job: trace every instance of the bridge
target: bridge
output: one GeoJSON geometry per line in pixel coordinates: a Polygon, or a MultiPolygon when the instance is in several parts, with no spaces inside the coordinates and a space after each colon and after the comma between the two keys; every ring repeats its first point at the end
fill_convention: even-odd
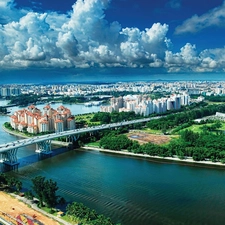
{"type": "Polygon", "coordinates": [[[17,160],[17,152],[19,148],[34,144],[36,144],[36,152],[44,154],[52,154],[51,145],[52,140],[61,137],[66,137],[68,142],[72,141],[76,141],[81,133],[92,132],[107,129],[115,128],[128,125],[147,122],[151,120],[160,118],[158,115],[158,117],[154,117],[134,120],[130,121],[125,121],[116,123],[106,124],[90,127],[88,127],[77,129],[54,133],[40,136],[36,136],[31,138],[28,138],[11,142],[5,143],[0,145],[1,163],[2,162],[7,165],[12,166],[16,166],[19,164],[17,160]]]}

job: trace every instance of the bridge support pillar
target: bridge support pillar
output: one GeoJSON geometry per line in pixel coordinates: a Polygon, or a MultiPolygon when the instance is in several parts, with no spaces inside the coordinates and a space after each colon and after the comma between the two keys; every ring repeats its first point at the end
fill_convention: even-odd
{"type": "Polygon", "coordinates": [[[9,150],[5,152],[2,152],[1,154],[2,156],[1,161],[6,165],[13,167],[17,167],[19,164],[19,162],[17,160],[17,152],[18,148],[14,148],[9,150]]]}
{"type": "Polygon", "coordinates": [[[74,149],[74,143],[78,140],[79,136],[79,134],[77,135],[68,135],[66,138],[66,142],[68,143],[68,147],[67,148],[71,150],[72,149],[74,149]]]}
{"type": "Polygon", "coordinates": [[[66,138],[66,142],[72,142],[72,143],[78,140],[79,136],[79,134],[77,135],[68,135],[66,138]]]}
{"type": "Polygon", "coordinates": [[[47,140],[45,141],[44,141],[36,143],[36,150],[35,152],[43,154],[46,154],[47,155],[52,153],[51,148],[51,140],[47,140]]]}

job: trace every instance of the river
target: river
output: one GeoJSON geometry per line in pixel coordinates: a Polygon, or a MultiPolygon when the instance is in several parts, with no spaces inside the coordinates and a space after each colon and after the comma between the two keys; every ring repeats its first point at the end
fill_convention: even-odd
{"type": "MultiPolygon", "coordinates": [[[[158,162],[135,158],[101,153],[93,151],[83,151],[71,150],[43,160],[39,159],[38,154],[34,153],[35,146],[29,146],[18,150],[18,159],[20,163],[18,171],[12,171],[8,173],[13,176],[18,177],[22,180],[25,189],[30,187],[31,182],[30,179],[38,175],[41,175],[54,180],[58,183],[59,189],[58,194],[63,196],[68,201],[75,201],[82,202],[89,207],[112,218],[114,222],[119,222],[123,225],[167,225],[186,224],[195,225],[211,224],[216,225],[224,224],[225,216],[225,169],[220,167],[216,168],[211,168],[178,164],[174,162],[169,163],[161,161],[158,162]]],[[[0,130],[1,137],[0,142],[2,143],[19,139],[0,130]]],[[[0,116],[0,125],[9,120],[8,116],[0,116]]],[[[78,115],[81,112],[73,106],[78,115]]],[[[90,106],[84,108],[92,110],[90,106]]]]}
{"type": "MultiPolygon", "coordinates": [[[[75,115],[89,113],[96,112],[100,111],[100,106],[94,106],[88,107],[83,104],[64,104],[62,105],[70,109],[72,114],[75,115]]],[[[25,107],[16,106],[15,107],[9,108],[8,109],[12,114],[14,111],[23,109],[25,107]]],[[[53,103],[55,104],[51,104],[51,107],[55,109],[61,105],[63,104],[61,103],[53,103]]],[[[41,111],[45,105],[46,107],[46,102],[45,104],[41,104],[37,105],[37,109],[38,107],[41,111]]],[[[8,101],[4,101],[1,103],[1,100],[0,103],[0,107],[1,105],[5,105],[7,102],[8,101]]]]}

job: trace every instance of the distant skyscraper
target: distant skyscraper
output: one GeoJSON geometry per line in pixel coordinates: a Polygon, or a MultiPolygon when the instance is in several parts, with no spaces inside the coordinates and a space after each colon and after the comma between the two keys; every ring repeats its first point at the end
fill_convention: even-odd
{"type": "Polygon", "coordinates": [[[122,112],[127,111],[133,111],[137,114],[141,114],[142,115],[147,116],[153,113],[158,113],[158,114],[166,112],[168,110],[176,110],[181,108],[181,105],[188,105],[189,103],[189,95],[186,93],[182,94],[184,95],[176,94],[172,95],[170,98],[166,98],[154,99],[153,101],[146,95],[142,96],[138,95],[129,95],[124,97],[114,98],[116,97],[111,98],[111,106],[101,107],[101,112],[107,112],[118,111],[122,112]]]}
{"type": "Polygon", "coordinates": [[[10,88],[7,87],[3,87],[1,90],[1,96],[5,97],[10,96],[10,88]]]}

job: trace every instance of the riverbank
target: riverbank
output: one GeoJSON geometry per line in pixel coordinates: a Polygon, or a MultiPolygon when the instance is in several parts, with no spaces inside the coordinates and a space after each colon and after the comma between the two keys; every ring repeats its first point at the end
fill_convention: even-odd
{"type": "Polygon", "coordinates": [[[25,138],[30,138],[25,135],[26,134],[15,132],[16,131],[12,131],[8,129],[4,126],[4,123],[2,126],[2,129],[6,132],[15,136],[25,138]]]}
{"type": "Polygon", "coordinates": [[[177,157],[165,157],[155,156],[151,156],[147,154],[141,154],[129,152],[126,150],[118,151],[93,147],[84,146],[81,150],[87,150],[96,151],[100,152],[113,154],[124,155],[134,157],[145,158],[159,160],[171,161],[175,161],[179,163],[195,164],[207,166],[217,166],[224,167],[225,169],[225,164],[224,164],[220,162],[202,161],[195,161],[190,157],[189,157],[185,159],[180,159],[177,157]]]}

